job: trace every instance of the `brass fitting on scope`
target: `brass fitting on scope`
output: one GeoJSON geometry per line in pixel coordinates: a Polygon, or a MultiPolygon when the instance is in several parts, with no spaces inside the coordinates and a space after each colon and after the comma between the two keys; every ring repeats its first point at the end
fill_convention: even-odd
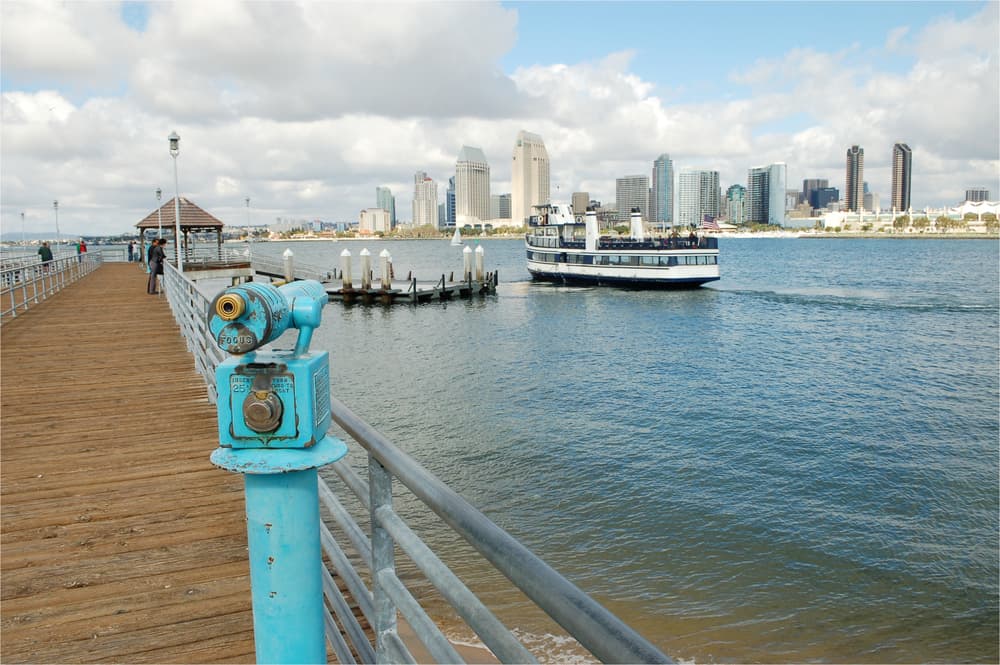
{"type": "Polygon", "coordinates": [[[226,293],[217,299],[215,308],[217,316],[226,321],[237,320],[244,312],[246,307],[246,303],[243,297],[233,293],[226,293]]]}

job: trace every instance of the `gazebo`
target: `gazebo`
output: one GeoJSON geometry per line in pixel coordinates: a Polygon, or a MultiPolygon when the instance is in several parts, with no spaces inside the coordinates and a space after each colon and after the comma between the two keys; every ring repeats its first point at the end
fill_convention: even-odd
{"type": "MultiPolygon", "coordinates": [[[[192,258],[189,242],[189,233],[196,232],[215,231],[217,240],[217,250],[215,258],[222,258],[222,234],[224,223],[184,197],[180,197],[180,224],[182,236],[182,251],[186,262],[192,258]]],[[[136,225],[139,230],[140,238],[144,240],[146,232],[151,230],[155,233],[159,230],[162,222],[162,228],[166,235],[174,236],[176,227],[174,198],[171,198],[158,209],[153,211],[136,225]]],[[[168,251],[168,259],[172,253],[168,251]]]]}

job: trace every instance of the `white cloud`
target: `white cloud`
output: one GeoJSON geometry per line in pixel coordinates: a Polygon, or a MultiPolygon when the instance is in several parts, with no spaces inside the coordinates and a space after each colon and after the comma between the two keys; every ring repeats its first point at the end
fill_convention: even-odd
{"type": "Polygon", "coordinates": [[[3,2],[0,52],[3,76],[0,177],[3,225],[26,209],[41,224],[51,217],[51,200],[60,198],[60,223],[70,233],[125,232],[154,206],[156,186],[172,197],[173,166],[165,136],[175,129],[182,137],[178,167],[181,192],[225,219],[243,222],[247,195],[255,219],[286,217],[354,219],[360,209],[372,205],[376,185],[392,185],[401,219],[409,216],[413,171],[427,170],[443,192],[462,144],[482,147],[490,161],[495,191],[508,191],[513,139],[522,128],[544,136],[560,197],[582,189],[605,201],[613,200],[616,176],[649,172],[653,158],[667,151],[676,165],[719,169],[723,187],[745,180],[748,167],[775,161],[787,162],[790,189],[807,177],[826,177],[842,188],[844,153],[853,142],[865,146],[868,178],[875,190],[888,196],[888,162],[893,141],[906,140],[914,150],[915,205],[951,203],[970,185],[987,185],[999,195],[997,4],[965,22],[946,18],[924,29],[898,28],[885,35],[884,50],[913,61],[905,71],[882,69],[855,44],[830,53],[800,47],[778,58],[761,59],[731,76],[732,94],[715,102],[671,103],[657,95],[667,81],[647,81],[632,71],[632,51],[609,53],[590,61],[542,63],[503,74],[498,64],[516,40],[516,13],[491,3],[151,3],[148,24],[141,34],[126,27],[112,3],[25,3],[3,2]]]}

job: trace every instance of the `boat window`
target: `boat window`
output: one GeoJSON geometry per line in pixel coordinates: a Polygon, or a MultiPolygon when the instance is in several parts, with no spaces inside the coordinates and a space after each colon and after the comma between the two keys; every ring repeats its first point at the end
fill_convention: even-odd
{"type": "Polygon", "coordinates": [[[653,256],[641,256],[641,264],[645,266],[654,266],[659,265],[659,257],[653,256]]]}

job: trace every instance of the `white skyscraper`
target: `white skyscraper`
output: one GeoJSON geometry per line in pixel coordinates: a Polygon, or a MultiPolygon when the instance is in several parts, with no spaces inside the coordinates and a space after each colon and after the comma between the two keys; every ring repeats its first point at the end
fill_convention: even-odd
{"type": "Polygon", "coordinates": [[[550,169],[548,155],[541,136],[521,130],[518,134],[513,152],[511,191],[511,218],[516,226],[526,223],[527,218],[534,214],[533,206],[550,202],[550,169]]]}
{"type": "Polygon", "coordinates": [[[618,221],[628,223],[632,208],[638,208],[644,221],[649,221],[649,177],[644,175],[631,175],[616,179],[616,201],[618,212],[618,221]]]}
{"type": "Polygon", "coordinates": [[[438,219],[437,185],[434,180],[428,177],[424,171],[417,171],[414,177],[413,218],[413,226],[432,225],[437,227],[438,219]]]}
{"type": "Polygon", "coordinates": [[[456,225],[461,227],[467,224],[472,225],[480,224],[489,218],[490,208],[490,175],[489,166],[485,155],[481,149],[476,147],[462,146],[456,165],[455,190],[456,225]]]}
{"type": "Polygon", "coordinates": [[[684,169],[679,172],[677,189],[678,203],[678,215],[675,223],[675,227],[700,227],[706,216],[712,219],[719,218],[719,171],[706,170],[684,169]]]}
{"type": "Polygon", "coordinates": [[[786,168],[785,163],[776,163],[766,166],[756,167],[749,169],[746,196],[746,209],[747,221],[753,223],[763,223],[775,225],[783,225],[785,220],[786,168]]]}

